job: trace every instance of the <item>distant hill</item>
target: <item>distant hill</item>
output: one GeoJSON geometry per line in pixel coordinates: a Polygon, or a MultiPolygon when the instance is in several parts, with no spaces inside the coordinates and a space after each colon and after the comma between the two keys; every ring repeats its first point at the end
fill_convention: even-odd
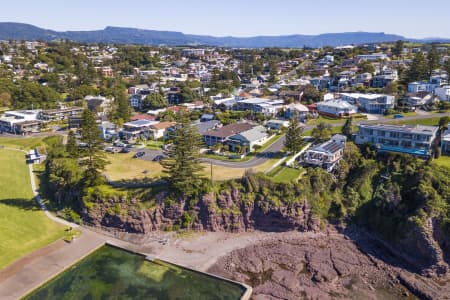
{"type": "Polygon", "coordinates": [[[97,43],[135,44],[150,45],[168,45],[172,46],[181,45],[199,45],[233,47],[253,48],[268,47],[302,47],[306,46],[315,48],[325,46],[334,46],[352,44],[362,44],[371,43],[390,42],[398,40],[409,40],[416,41],[431,42],[435,40],[441,42],[450,42],[450,39],[439,39],[441,38],[420,40],[414,39],[409,39],[399,35],[380,33],[358,32],[336,33],[329,33],[317,35],[290,35],[282,36],[228,37],[219,37],[200,35],[185,34],[181,32],[149,30],[132,28],[114,27],[109,26],[102,30],[82,31],[70,31],[60,32],[41,28],[28,24],[8,22],[0,22],[0,40],[37,40],[50,41],[60,39],[66,39],[78,42],[97,43]]]}

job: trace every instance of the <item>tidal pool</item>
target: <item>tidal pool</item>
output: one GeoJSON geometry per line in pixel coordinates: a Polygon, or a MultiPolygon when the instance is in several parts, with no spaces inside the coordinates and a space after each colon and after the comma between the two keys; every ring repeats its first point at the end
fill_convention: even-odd
{"type": "Polygon", "coordinates": [[[142,256],[111,246],[105,245],[70,268],[57,276],[25,297],[25,299],[130,299],[197,299],[230,299],[234,300],[239,299],[245,291],[242,286],[230,282],[192,271],[157,260],[153,262],[148,261],[142,256]]]}

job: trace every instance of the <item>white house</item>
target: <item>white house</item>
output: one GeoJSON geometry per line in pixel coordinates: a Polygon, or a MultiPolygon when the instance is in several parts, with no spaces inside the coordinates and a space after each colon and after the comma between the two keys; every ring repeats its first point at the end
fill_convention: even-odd
{"type": "Polygon", "coordinates": [[[305,164],[315,166],[321,167],[325,169],[329,172],[333,170],[333,169],[338,163],[342,159],[346,141],[346,137],[340,134],[336,134],[328,141],[318,145],[312,147],[305,152],[303,156],[302,160],[305,164]]]}
{"type": "Polygon", "coordinates": [[[423,92],[432,93],[438,85],[436,84],[431,83],[427,82],[410,82],[412,83],[408,83],[408,93],[416,93],[423,92]]]}
{"type": "Polygon", "coordinates": [[[435,89],[435,94],[438,98],[439,100],[444,101],[450,101],[450,85],[445,85],[447,86],[440,87],[435,89]]]}
{"type": "Polygon", "coordinates": [[[320,114],[329,115],[334,117],[349,116],[357,113],[357,107],[341,99],[332,99],[334,100],[319,102],[316,104],[318,113],[320,114]]]}

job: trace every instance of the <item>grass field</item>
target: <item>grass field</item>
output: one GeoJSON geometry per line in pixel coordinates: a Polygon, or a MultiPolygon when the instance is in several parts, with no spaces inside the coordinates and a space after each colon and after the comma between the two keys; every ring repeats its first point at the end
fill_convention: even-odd
{"type": "Polygon", "coordinates": [[[20,152],[0,149],[0,269],[13,262],[19,258],[64,236],[64,227],[58,225],[47,218],[34,201],[31,189],[28,168],[25,163],[24,154],[20,152]]]}
{"type": "Polygon", "coordinates": [[[147,161],[142,160],[133,158],[134,153],[129,153],[125,154],[119,153],[117,154],[108,154],[107,158],[110,163],[106,167],[105,172],[109,179],[115,181],[117,180],[128,179],[157,178],[162,174],[162,169],[161,165],[157,162],[147,161]]]}
{"type": "Polygon", "coordinates": [[[38,147],[48,146],[50,144],[56,143],[60,141],[61,137],[57,136],[43,137],[25,137],[19,136],[17,137],[0,137],[0,146],[2,146],[23,149],[30,149],[38,147]]]}
{"type": "MultiPolygon", "coordinates": [[[[161,176],[163,169],[159,163],[160,162],[155,162],[132,158],[132,152],[127,154],[110,154],[106,156],[110,163],[106,167],[105,173],[110,180],[114,181],[136,179],[150,178],[153,179],[161,176]]],[[[218,181],[238,178],[242,177],[247,169],[243,168],[232,168],[214,165],[213,166],[213,179],[218,181]]],[[[275,163],[278,159],[269,159],[268,161],[252,169],[255,172],[263,172],[275,163]]],[[[203,163],[204,168],[203,173],[205,177],[210,178],[211,172],[210,164],[203,163]]]]}
{"type": "Polygon", "coordinates": [[[299,178],[300,176],[304,171],[304,169],[296,169],[288,167],[282,166],[280,166],[272,171],[269,175],[274,182],[281,183],[288,183],[293,181],[299,178]]]}
{"type": "Polygon", "coordinates": [[[424,125],[437,126],[439,121],[440,117],[430,117],[432,118],[428,118],[413,120],[403,120],[399,119],[395,121],[389,122],[389,124],[402,125],[418,125],[416,124],[424,125]]]}
{"type": "Polygon", "coordinates": [[[450,156],[442,156],[437,159],[433,160],[433,164],[439,165],[440,166],[444,166],[450,168],[450,156]]]}

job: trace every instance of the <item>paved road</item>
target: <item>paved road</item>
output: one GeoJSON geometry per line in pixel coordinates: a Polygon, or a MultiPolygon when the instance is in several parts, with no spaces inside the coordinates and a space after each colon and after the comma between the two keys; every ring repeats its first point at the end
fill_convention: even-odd
{"type": "Polygon", "coordinates": [[[202,160],[209,163],[212,162],[213,165],[223,166],[231,168],[250,168],[255,167],[264,163],[271,158],[275,156],[282,150],[284,146],[285,136],[284,135],[266,149],[260,153],[259,153],[253,158],[247,161],[242,162],[234,161],[226,161],[204,158],[202,160]]]}

